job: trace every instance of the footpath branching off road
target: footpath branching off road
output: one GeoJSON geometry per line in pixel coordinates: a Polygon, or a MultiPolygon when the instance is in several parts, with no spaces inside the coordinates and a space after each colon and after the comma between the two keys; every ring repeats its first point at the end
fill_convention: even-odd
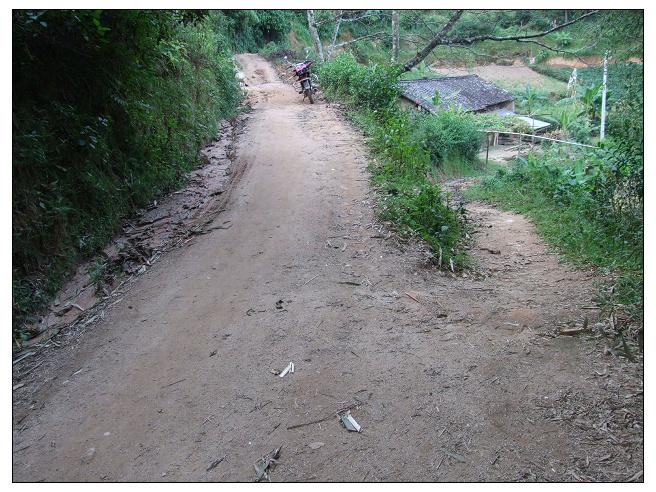
{"type": "Polygon", "coordinates": [[[643,423],[642,366],[608,354],[591,330],[569,337],[560,332],[595,323],[593,274],[567,267],[548,251],[527,219],[477,203],[466,204],[474,230],[470,254],[478,264],[472,272],[440,272],[428,262],[425,245],[401,241],[374,217],[375,195],[368,182],[366,149],[360,135],[325,101],[310,105],[278,78],[273,67],[258,55],[240,55],[252,109],[234,147],[241,178],[233,183],[230,199],[215,220],[216,227],[166,255],[138,278],[123,299],[71,343],[52,348],[47,357],[59,362],[20,391],[23,397],[15,402],[13,472],[17,481],[251,481],[258,477],[275,481],[351,481],[638,480],[642,479],[643,423]],[[348,432],[335,413],[348,408],[362,432],[348,432]],[[283,377],[276,373],[292,362],[295,368],[283,377]]]}

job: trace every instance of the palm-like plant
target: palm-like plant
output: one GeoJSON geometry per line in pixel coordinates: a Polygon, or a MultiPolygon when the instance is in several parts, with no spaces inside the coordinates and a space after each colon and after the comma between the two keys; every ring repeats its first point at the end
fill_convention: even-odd
{"type": "MultiPolygon", "coordinates": [[[[601,109],[602,95],[602,85],[600,82],[599,84],[585,88],[580,98],[581,103],[585,106],[588,117],[593,120],[597,119],[601,109]]],[[[611,91],[607,91],[607,99],[609,99],[611,95],[611,91]]]]}
{"type": "Polygon", "coordinates": [[[544,94],[541,93],[530,85],[526,85],[523,91],[519,95],[521,104],[526,106],[527,112],[529,115],[533,115],[536,104],[540,101],[544,100],[545,98],[544,94]]]}

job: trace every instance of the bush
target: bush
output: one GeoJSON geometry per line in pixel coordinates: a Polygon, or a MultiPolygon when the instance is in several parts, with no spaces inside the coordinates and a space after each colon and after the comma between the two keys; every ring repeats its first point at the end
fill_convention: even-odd
{"type": "Polygon", "coordinates": [[[399,68],[377,65],[364,66],[359,64],[355,58],[349,53],[342,53],[333,60],[319,67],[318,75],[321,85],[328,95],[347,99],[349,103],[372,110],[385,110],[394,106],[399,95],[397,84],[399,73],[399,68]]]}
{"type": "Polygon", "coordinates": [[[422,113],[417,118],[417,126],[416,137],[424,148],[429,152],[432,162],[438,164],[451,159],[462,159],[470,161],[474,160],[481,145],[482,135],[478,130],[479,125],[474,114],[453,110],[451,111],[441,111],[435,114],[422,113]]]}
{"type": "MultiPolygon", "coordinates": [[[[442,152],[471,154],[471,146],[465,142],[470,117],[460,114],[448,114],[444,116],[419,116],[401,110],[398,106],[397,69],[380,66],[360,66],[351,55],[343,54],[322,65],[319,72],[320,81],[327,96],[344,100],[353,110],[350,114],[355,123],[363,129],[369,138],[369,143],[379,160],[370,166],[374,183],[378,186],[381,196],[379,211],[381,218],[390,221],[403,233],[415,233],[428,243],[433,251],[437,262],[446,265],[453,261],[454,265],[462,265],[466,258],[457,251],[463,230],[461,212],[450,208],[438,184],[433,183],[428,177],[432,169],[431,150],[417,134],[422,125],[428,135],[432,128],[428,118],[436,118],[436,129],[441,123],[442,152]],[[450,133],[451,120],[456,128],[450,133]]],[[[478,142],[476,133],[473,138],[478,142]]]]}
{"type": "Polygon", "coordinates": [[[625,146],[611,142],[578,156],[565,149],[551,149],[537,157],[529,155],[527,159],[519,159],[510,170],[499,170],[495,176],[486,180],[473,192],[474,196],[487,199],[532,217],[541,233],[567,257],[579,264],[595,266],[618,273],[617,297],[634,305],[633,313],[637,315],[642,309],[642,289],[635,286],[642,285],[643,259],[643,163],[641,154],[625,146]]]}
{"type": "Polygon", "coordinates": [[[183,11],[53,11],[13,11],[13,178],[12,215],[14,308],[15,320],[43,305],[81,257],[90,257],[102,247],[120,225],[121,219],[179,183],[187,171],[198,165],[197,153],[202,144],[216,136],[218,120],[232,116],[241,97],[227,40],[211,27],[223,16],[217,12],[208,16],[189,16],[183,11]]]}

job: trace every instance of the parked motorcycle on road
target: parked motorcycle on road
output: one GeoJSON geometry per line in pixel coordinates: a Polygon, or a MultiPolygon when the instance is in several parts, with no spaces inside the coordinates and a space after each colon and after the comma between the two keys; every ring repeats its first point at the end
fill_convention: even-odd
{"type": "Polygon", "coordinates": [[[317,90],[313,85],[310,70],[311,65],[315,63],[313,60],[306,60],[302,62],[294,64],[288,63],[297,78],[297,80],[300,84],[300,89],[299,94],[304,94],[304,99],[308,98],[311,104],[314,104],[314,94],[317,90]]]}

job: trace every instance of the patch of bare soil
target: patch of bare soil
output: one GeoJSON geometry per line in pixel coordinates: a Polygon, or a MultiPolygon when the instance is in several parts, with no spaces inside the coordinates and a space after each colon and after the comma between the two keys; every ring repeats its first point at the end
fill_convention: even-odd
{"type": "Polygon", "coordinates": [[[53,370],[32,369],[37,379],[16,393],[13,439],[13,480],[158,481],[250,481],[268,476],[272,481],[345,481],[642,480],[642,366],[606,354],[594,331],[596,310],[590,308],[594,277],[564,265],[544,247],[527,219],[480,204],[466,204],[472,225],[471,255],[479,264],[474,270],[458,274],[436,271],[423,244],[399,240],[373,214],[376,197],[369,187],[366,150],[361,136],[327,103],[310,104],[279,80],[268,63],[257,55],[240,55],[253,110],[235,146],[235,161],[246,170],[211,227],[231,223],[230,229],[213,230],[166,255],[138,278],[119,304],[72,341],[48,348],[48,361],[58,361],[53,370]],[[362,432],[349,432],[336,413],[348,409],[362,432]],[[591,329],[577,336],[563,336],[560,329],[583,325],[586,316],[591,329]],[[279,376],[291,361],[295,371],[279,376]]]}
{"type": "Polygon", "coordinates": [[[457,76],[475,74],[486,80],[497,81],[506,81],[510,82],[519,81],[540,81],[544,76],[523,65],[507,65],[490,64],[486,65],[481,65],[470,67],[457,67],[435,66],[436,71],[442,75],[457,76]]]}
{"type": "Polygon", "coordinates": [[[603,64],[603,57],[599,56],[583,56],[574,58],[555,57],[549,58],[546,62],[547,65],[557,67],[578,68],[582,68],[594,66],[599,66],[603,64]]]}

